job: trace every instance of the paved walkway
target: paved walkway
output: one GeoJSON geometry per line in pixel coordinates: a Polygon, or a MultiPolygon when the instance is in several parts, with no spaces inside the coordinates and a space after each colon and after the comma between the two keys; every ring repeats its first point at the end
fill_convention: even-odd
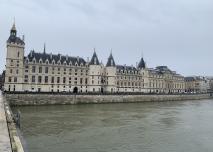
{"type": "Polygon", "coordinates": [[[7,125],[5,113],[3,101],[1,91],[0,94],[0,152],[12,152],[11,147],[9,135],[7,125]]]}

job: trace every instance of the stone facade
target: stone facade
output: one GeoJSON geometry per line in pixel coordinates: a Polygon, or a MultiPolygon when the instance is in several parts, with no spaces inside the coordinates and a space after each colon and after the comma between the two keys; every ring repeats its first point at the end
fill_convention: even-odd
{"type": "Polygon", "coordinates": [[[191,77],[185,77],[186,92],[197,93],[205,93],[209,91],[210,91],[211,87],[210,89],[211,85],[211,80],[205,77],[199,76],[193,76],[191,77]]]}
{"type": "Polygon", "coordinates": [[[100,63],[95,50],[90,61],[86,61],[80,57],[73,57],[66,55],[46,53],[45,45],[42,53],[38,53],[33,50],[25,57],[25,46],[24,39],[20,39],[17,35],[15,24],[14,24],[10,32],[10,36],[7,42],[6,70],[4,91],[13,92],[70,92],[74,93],[81,92],[85,93],[88,92],[100,92],[117,93],[121,92],[166,93],[181,93],[185,91],[184,77],[169,69],[165,66],[156,67],[155,69],[151,69],[147,68],[146,64],[143,58],[142,58],[137,66],[116,65],[112,53],[110,54],[106,66],[100,63]]]}

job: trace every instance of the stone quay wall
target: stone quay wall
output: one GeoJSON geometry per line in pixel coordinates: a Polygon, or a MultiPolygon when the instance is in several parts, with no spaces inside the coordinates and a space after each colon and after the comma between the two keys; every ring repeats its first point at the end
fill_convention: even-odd
{"type": "Polygon", "coordinates": [[[16,125],[13,118],[13,114],[11,109],[8,103],[9,102],[4,101],[5,111],[7,123],[10,139],[11,144],[12,152],[24,152],[24,149],[21,142],[19,135],[18,136],[16,125]]]}
{"type": "Polygon", "coordinates": [[[5,96],[10,105],[15,106],[22,106],[43,105],[56,105],[77,104],[92,104],[113,103],[125,103],[146,102],[153,102],[172,101],[195,100],[208,99],[213,97],[209,94],[189,94],[169,95],[62,95],[56,94],[58,95],[50,94],[5,94],[5,96]]]}

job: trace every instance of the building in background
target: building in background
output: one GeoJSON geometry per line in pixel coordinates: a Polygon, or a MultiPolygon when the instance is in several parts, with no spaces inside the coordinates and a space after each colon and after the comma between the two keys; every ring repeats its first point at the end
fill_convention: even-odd
{"type": "Polygon", "coordinates": [[[186,92],[195,93],[205,93],[209,91],[210,91],[210,79],[206,78],[208,77],[196,76],[193,76],[189,77],[185,77],[185,82],[186,92]]]}
{"type": "Polygon", "coordinates": [[[117,65],[111,52],[106,65],[100,62],[95,50],[90,61],[86,61],[80,57],[74,57],[66,55],[47,53],[44,45],[43,52],[37,52],[33,50],[27,55],[25,57],[25,44],[24,39],[18,38],[15,24],[13,24],[7,44],[6,68],[5,75],[4,91],[9,92],[70,92],[75,93],[82,92],[86,93],[87,92],[102,93],[106,92],[110,93],[129,92],[154,93],[183,93],[185,89],[184,77],[171,70],[165,66],[160,66],[153,69],[148,68],[142,56],[137,66],[117,65]]]}
{"type": "Polygon", "coordinates": [[[149,84],[148,88],[150,92],[159,93],[184,93],[185,91],[185,86],[184,77],[179,74],[178,75],[175,71],[171,71],[167,66],[159,66],[154,69],[148,69],[149,80],[149,84]]]}

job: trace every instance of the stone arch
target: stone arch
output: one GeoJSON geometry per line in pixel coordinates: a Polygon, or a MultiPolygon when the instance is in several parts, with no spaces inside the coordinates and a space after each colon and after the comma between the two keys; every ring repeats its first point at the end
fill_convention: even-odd
{"type": "Polygon", "coordinates": [[[73,88],[73,93],[78,93],[78,88],[76,87],[73,88]]]}

